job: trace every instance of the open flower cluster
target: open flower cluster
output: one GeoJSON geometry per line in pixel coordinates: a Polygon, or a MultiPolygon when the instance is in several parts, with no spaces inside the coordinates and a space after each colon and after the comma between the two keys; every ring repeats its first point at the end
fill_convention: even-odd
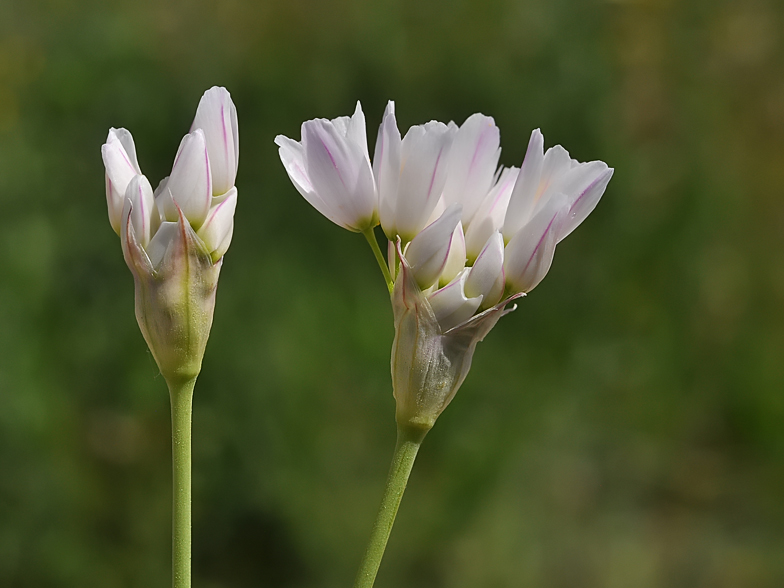
{"type": "Polygon", "coordinates": [[[238,130],[236,109],[226,88],[212,87],[201,99],[190,131],[181,141],[170,175],[161,181],[155,191],[139,166],[132,134],[125,129],[110,129],[102,154],[106,172],[106,195],[111,226],[120,237],[125,260],[134,277],[136,289],[136,316],[145,338],[164,376],[191,377],[198,372],[212,321],[215,291],[222,259],[231,242],[237,198],[235,183],[238,163],[238,130]]]}
{"type": "Polygon", "coordinates": [[[521,167],[499,168],[500,133],[492,118],[478,113],[471,116],[460,126],[433,121],[411,127],[402,138],[396,122],[393,102],[389,102],[377,137],[372,165],[369,157],[364,117],[359,103],[353,116],[331,120],[317,119],[303,123],[299,142],[280,135],[276,139],[282,161],[295,187],[320,212],[341,227],[366,234],[379,224],[388,240],[388,267],[393,284],[392,299],[397,332],[392,355],[392,372],[399,418],[429,428],[452,397],[468,372],[474,348],[504,313],[506,303],[536,288],[549,270],[557,244],[573,231],[597,205],[614,171],[601,161],[580,163],[559,145],[545,150],[541,131],[533,130],[521,167]]]}

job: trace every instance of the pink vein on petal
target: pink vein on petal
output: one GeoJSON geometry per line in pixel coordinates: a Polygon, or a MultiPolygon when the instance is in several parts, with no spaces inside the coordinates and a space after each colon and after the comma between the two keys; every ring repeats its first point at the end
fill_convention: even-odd
{"type": "Polygon", "coordinates": [[[228,164],[229,159],[228,140],[226,126],[225,108],[225,104],[221,103],[221,117],[223,137],[224,147],[224,152],[226,159],[226,163],[228,164]]]}
{"type": "Polygon", "coordinates": [[[575,207],[586,194],[606,175],[606,169],[605,172],[597,177],[594,181],[590,183],[574,202],[570,208],[569,212],[571,213],[575,207]]]}
{"type": "Polygon", "coordinates": [[[327,154],[344,188],[348,191],[348,187],[347,187],[339,169],[326,143],[320,134],[319,139],[327,154]]]}
{"type": "Polygon", "coordinates": [[[478,141],[470,164],[469,169],[468,176],[472,173],[476,160],[486,136],[488,132],[492,127],[488,125],[486,129],[481,133],[478,141]]]}
{"type": "Polygon", "coordinates": [[[432,175],[426,198],[429,198],[431,194],[434,183],[435,177],[438,170],[438,167],[443,150],[443,145],[439,152],[436,162],[434,166],[432,175]]]}
{"type": "Polygon", "coordinates": [[[528,268],[530,264],[547,235],[552,226],[553,223],[558,215],[557,212],[551,220],[546,229],[539,240],[523,270],[524,273],[528,268]]]}

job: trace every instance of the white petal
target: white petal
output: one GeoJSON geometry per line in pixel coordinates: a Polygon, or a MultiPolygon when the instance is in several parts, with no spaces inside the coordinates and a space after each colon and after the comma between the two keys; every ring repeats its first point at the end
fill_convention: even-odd
{"type": "Polygon", "coordinates": [[[473,297],[482,296],[482,307],[488,308],[496,304],[502,296],[505,284],[505,280],[503,268],[504,262],[504,247],[503,238],[501,232],[497,231],[491,235],[470,271],[466,280],[465,287],[466,296],[473,297]]]}
{"type": "Polygon", "coordinates": [[[614,172],[613,168],[609,168],[602,162],[592,162],[583,165],[578,183],[576,178],[571,178],[575,181],[566,187],[575,190],[567,194],[571,203],[569,212],[560,230],[558,240],[560,242],[582,223],[589,214],[593,211],[604,192],[614,172]]]}
{"type": "Polygon", "coordinates": [[[238,128],[236,108],[227,90],[222,87],[213,87],[204,93],[198,106],[191,130],[202,129],[204,133],[209,159],[212,176],[212,194],[217,195],[225,193],[234,185],[238,166],[238,128]]]}
{"type": "Polygon", "coordinates": [[[219,246],[223,243],[227,235],[231,233],[233,229],[233,221],[237,200],[237,191],[236,187],[232,187],[224,197],[215,198],[212,206],[204,223],[196,233],[204,242],[208,250],[211,254],[217,250],[219,246]]]}
{"type": "Polygon", "coordinates": [[[115,128],[111,127],[107,139],[107,144],[112,136],[118,140],[122,146],[136,172],[140,174],[141,172],[138,162],[134,141],[131,133],[127,129],[121,128],[115,128]]]}
{"type": "Polygon", "coordinates": [[[447,175],[449,153],[455,129],[439,122],[432,121],[426,124],[411,127],[403,139],[401,145],[401,169],[395,208],[395,225],[398,233],[404,242],[412,240],[422,229],[441,195],[447,175]]]}
{"type": "Polygon", "coordinates": [[[424,290],[435,284],[444,269],[449,253],[452,240],[452,236],[461,216],[461,207],[456,204],[449,207],[442,216],[419,233],[410,243],[405,254],[414,275],[421,289],[424,290]]]}
{"type": "Polygon", "coordinates": [[[359,101],[357,101],[355,112],[349,120],[347,126],[345,135],[348,140],[356,144],[369,162],[369,154],[367,140],[366,126],[365,117],[359,101]]]}
{"type": "Polygon", "coordinates": [[[154,200],[152,187],[145,176],[139,174],[134,177],[127,186],[125,196],[126,206],[129,202],[132,208],[130,218],[137,241],[144,248],[146,248],[154,231],[158,227],[153,227],[153,223],[158,215],[154,200]]]}
{"type": "Polygon", "coordinates": [[[397,234],[395,213],[401,166],[401,137],[397,125],[394,110],[394,101],[389,101],[378,133],[373,161],[373,170],[377,185],[379,201],[379,214],[382,228],[389,239],[393,241],[397,234]]]}
{"type": "Polygon", "coordinates": [[[209,210],[212,198],[211,175],[208,155],[204,133],[200,128],[185,136],[180,144],[179,153],[176,159],[170,176],[166,186],[159,195],[157,202],[166,220],[172,222],[179,220],[174,202],[179,206],[186,218],[194,229],[198,229],[204,221],[209,210]]]}
{"type": "Polygon", "coordinates": [[[119,235],[125,192],[130,181],[140,172],[136,158],[135,148],[131,134],[126,129],[116,129],[112,128],[109,132],[107,139],[101,150],[106,172],[106,195],[110,223],[115,232],[119,235]]]}
{"type": "Polygon", "coordinates": [[[469,319],[479,307],[482,301],[482,296],[467,298],[464,291],[464,287],[468,272],[464,271],[448,285],[429,296],[428,300],[441,328],[445,332],[469,319]]]}
{"type": "Polygon", "coordinates": [[[361,145],[352,140],[348,140],[332,122],[324,119],[316,119],[303,124],[302,146],[303,144],[307,173],[314,190],[325,203],[341,217],[345,225],[352,230],[361,231],[372,226],[376,218],[376,198],[375,187],[369,161],[361,145]]]}
{"type": "Polygon", "coordinates": [[[500,153],[500,132],[493,119],[478,113],[469,117],[457,131],[449,155],[449,171],[443,190],[443,196],[447,204],[458,203],[463,205],[463,223],[468,225],[481,203],[488,193],[492,185],[500,153]]]}
{"type": "Polygon", "coordinates": [[[478,209],[466,231],[466,249],[468,259],[472,261],[476,259],[492,234],[502,228],[509,200],[518,174],[519,168],[504,168],[499,178],[478,209]]]}
{"type": "Polygon", "coordinates": [[[505,241],[509,241],[531,218],[536,201],[536,197],[539,185],[544,156],[543,151],[543,137],[539,129],[535,129],[531,135],[525,157],[512,192],[507,210],[503,227],[503,234],[505,241]]]}
{"type": "Polygon", "coordinates": [[[279,146],[279,156],[293,184],[304,198],[317,210],[331,221],[345,229],[350,229],[339,210],[333,210],[314,190],[307,173],[304,158],[304,150],[301,143],[279,134],[275,139],[275,143],[279,146]]]}
{"type": "Polygon", "coordinates": [[[568,198],[562,194],[555,194],[527,225],[515,234],[506,247],[504,254],[504,269],[507,286],[514,292],[529,292],[542,280],[550,268],[561,223],[568,212],[568,198]]]}
{"type": "Polygon", "coordinates": [[[224,236],[223,240],[219,244],[216,249],[212,252],[211,256],[214,264],[221,258],[222,258],[227,251],[230,245],[233,235],[234,228],[234,224],[233,219],[228,231],[224,236]]]}
{"type": "Polygon", "coordinates": [[[180,229],[178,222],[168,222],[163,222],[150,241],[146,249],[148,256],[153,267],[156,269],[160,266],[171,243],[178,238],[180,229]]]}
{"type": "Polygon", "coordinates": [[[461,222],[458,222],[457,226],[454,230],[452,235],[451,244],[444,267],[439,278],[439,285],[443,286],[452,281],[465,266],[466,260],[466,249],[465,238],[461,222]]]}

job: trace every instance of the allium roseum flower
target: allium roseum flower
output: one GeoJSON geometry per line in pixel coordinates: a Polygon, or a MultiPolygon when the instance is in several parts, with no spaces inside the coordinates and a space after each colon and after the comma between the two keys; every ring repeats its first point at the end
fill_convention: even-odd
{"type": "Polygon", "coordinates": [[[352,117],[340,117],[332,120],[316,119],[302,123],[300,143],[279,134],[275,139],[281,159],[292,182],[305,199],[316,209],[339,226],[358,233],[378,225],[378,210],[376,188],[369,159],[364,115],[358,101],[352,117]]]}
{"type": "Polygon", "coordinates": [[[198,373],[212,321],[215,292],[223,256],[231,242],[238,189],[234,186],[238,161],[238,133],[236,109],[226,88],[213,87],[205,93],[199,104],[191,131],[181,141],[170,176],[161,181],[155,192],[139,167],[132,134],[124,129],[110,129],[102,154],[106,172],[106,194],[111,225],[120,237],[125,260],[134,277],[136,289],[136,316],[144,336],[164,376],[184,377],[198,373]]]}
{"type": "MultiPolygon", "coordinates": [[[[521,168],[498,168],[500,133],[492,118],[475,113],[460,126],[433,122],[411,127],[402,139],[396,123],[394,103],[389,101],[379,129],[372,168],[374,186],[362,183],[362,196],[377,195],[378,204],[362,199],[364,214],[358,215],[358,169],[365,170],[366,154],[363,116],[360,148],[343,147],[338,153],[356,153],[355,157],[331,156],[323,174],[342,181],[323,181],[330,189],[318,189],[305,148],[305,136],[320,136],[308,128],[327,129],[331,123],[322,119],[303,123],[303,145],[278,136],[281,159],[297,189],[332,221],[352,230],[367,230],[375,213],[389,242],[387,263],[380,262],[390,285],[396,330],[392,356],[393,385],[398,408],[398,424],[429,428],[454,395],[468,372],[475,346],[510,308],[505,307],[537,286],[549,270],[557,243],[573,231],[597,205],[614,171],[601,161],[578,163],[560,145],[544,151],[542,133],[534,130],[521,168]],[[339,219],[335,211],[347,211],[366,220],[362,225],[339,219]]],[[[350,143],[349,134],[331,130],[329,136],[344,136],[344,143],[350,143]]],[[[320,156],[321,146],[312,157],[320,156]]]]}

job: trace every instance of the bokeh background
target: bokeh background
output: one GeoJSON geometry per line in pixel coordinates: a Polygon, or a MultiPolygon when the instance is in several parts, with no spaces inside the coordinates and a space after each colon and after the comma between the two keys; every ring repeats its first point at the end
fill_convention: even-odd
{"type": "Polygon", "coordinates": [[[502,164],[519,166],[531,128],[542,127],[548,146],[561,142],[579,160],[602,159],[617,169],[604,199],[582,227],[560,246],[550,275],[479,347],[471,374],[422,447],[378,581],[377,587],[686,588],[781,587],[784,581],[784,5],[773,0],[622,0],[602,2],[502,0],[175,1],[3,0],[0,4],[0,495],[0,585],[9,588],[156,588],[170,585],[170,452],[168,394],[134,320],[132,279],[107,219],[100,147],[111,125],[133,131],[142,168],[154,184],[167,174],[202,92],[214,84],[229,87],[240,114],[241,153],[235,238],[222,271],[214,326],[194,400],[194,586],[210,588],[350,586],[380,499],[395,434],[388,364],[393,322],[382,278],[363,239],[329,223],[295,193],[278,159],[273,139],[278,132],[298,138],[301,120],[350,114],[359,98],[366,112],[371,146],[387,99],[396,99],[400,128],[432,119],[462,121],[476,110],[494,116],[502,132],[502,164]]]}

